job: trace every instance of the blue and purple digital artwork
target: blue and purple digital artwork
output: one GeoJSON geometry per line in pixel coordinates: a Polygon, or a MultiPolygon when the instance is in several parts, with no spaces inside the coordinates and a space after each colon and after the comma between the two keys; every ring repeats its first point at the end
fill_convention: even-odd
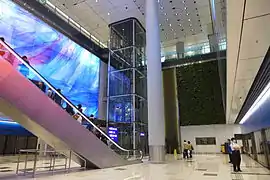
{"type": "MultiPolygon", "coordinates": [[[[5,42],[8,44],[21,56],[26,55],[30,62],[31,66],[35,69],[57,89],[61,89],[63,95],[75,105],[82,104],[86,115],[94,114],[96,116],[98,112],[99,77],[99,69],[100,59],[96,56],[83,48],[62,34],[16,4],[9,0],[0,0],[0,36],[5,37],[5,42]]],[[[34,79],[36,78],[31,72],[28,76],[29,79],[34,79]]],[[[19,64],[14,64],[15,68],[19,64]]]]}

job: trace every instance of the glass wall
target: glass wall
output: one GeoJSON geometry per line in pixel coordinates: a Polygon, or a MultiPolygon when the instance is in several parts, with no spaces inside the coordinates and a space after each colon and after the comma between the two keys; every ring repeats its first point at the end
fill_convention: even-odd
{"type": "Polygon", "coordinates": [[[258,162],[262,165],[266,167],[270,168],[270,128],[266,129],[263,129],[252,133],[246,134],[243,137],[243,149],[244,153],[248,155],[258,162]]]}
{"type": "Polygon", "coordinates": [[[268,167],[270,168],[270,128],[269,128],[265,130],[265,135],[266,139],[265,144],[265,150],[268,163],[268,167]]]}
{"type": "Polygon", "coordinates": [[[256,151],[257,161],[265,166],[268,166],[266,156],[265,152],[266,153],[264,145],[264,139],[262,135],[262,131],[256,131],[258,132],[254,132],[254,136],[255,142],[256,151]]]}

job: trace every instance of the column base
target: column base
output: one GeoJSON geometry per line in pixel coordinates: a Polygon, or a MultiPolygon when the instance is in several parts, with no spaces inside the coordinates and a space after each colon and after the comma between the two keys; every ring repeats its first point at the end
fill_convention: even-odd
{"type": "Polygon", "coordinates": [[[149,146],[149,153],[150,159],[149,157],[150,162],[155,163],[164,163],[165,161],[165,146],[161,145],[157,146],[149,146]]]}

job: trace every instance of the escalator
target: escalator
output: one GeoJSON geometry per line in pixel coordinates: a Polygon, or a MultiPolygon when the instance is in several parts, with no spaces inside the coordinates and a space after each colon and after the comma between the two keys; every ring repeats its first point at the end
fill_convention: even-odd
{"type": "Polygon", "coordinates": [[[142,156],[141,151],[135,150],[127,150],[121,147],[108,137],[108,135],[99,128],[82,113],[67,99],[60,93],[34,69],[28,64],[4,42],[0,41],[1,45],[10,55],[5,60],[1,56],[0,63],[0,112],[20,124],[29,131],[46,142],[48,144],[56,150],[67,150],[66,152],[74,151],[80,158],[77,156],[72,157],[74,161],[83,165],[84,161],[80,160],[83,158],[87,162],[86,164],[87,168],[105,168],[126,165],[141,162],[142,156]],[[99,139],[97,136],[83,126],[71,116],[61,107],[51,99],[34,84],[30,80],[26,78],[9,63],[11,59],[23,64],[48,87],[52,89],[54,93],[61,97],[63,101],[74,109],[93,127],[106,139],[110,147],[99,139]]]}

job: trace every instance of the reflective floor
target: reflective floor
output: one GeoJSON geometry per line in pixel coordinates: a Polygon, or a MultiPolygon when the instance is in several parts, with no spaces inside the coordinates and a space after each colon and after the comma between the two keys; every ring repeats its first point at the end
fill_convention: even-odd
{"type": "MultiPolygon", "coordinates": [[[[142,164],[107,169],[75,172],[60,174],[55,174],[52,176],[51,174],[43,175],[37,175],[36,179],[45,180],[198,180],[196,179],[205,180],[209,180],[213,179],[222,180],[270,180],[270,171],[264,168],[249,157],[245,156],[242,157],[242,173],[232,173],[232,167],[228,163],[227,155],[196,155],[192,160],[175,160],[173,156],[167,156],[167,162],[163,164],[152,164],[146,161],[142,164]]],[[[17,179],[33,179],[29,176],[14,176],[16,167],[16,163],[12,162],[5,162],[5,160],[0,158],[0,175],[0,179],[8,179],[12,180],[17,179]],[[13,170],[8,172],[2,172],[1,170],[13,170]]]]}

